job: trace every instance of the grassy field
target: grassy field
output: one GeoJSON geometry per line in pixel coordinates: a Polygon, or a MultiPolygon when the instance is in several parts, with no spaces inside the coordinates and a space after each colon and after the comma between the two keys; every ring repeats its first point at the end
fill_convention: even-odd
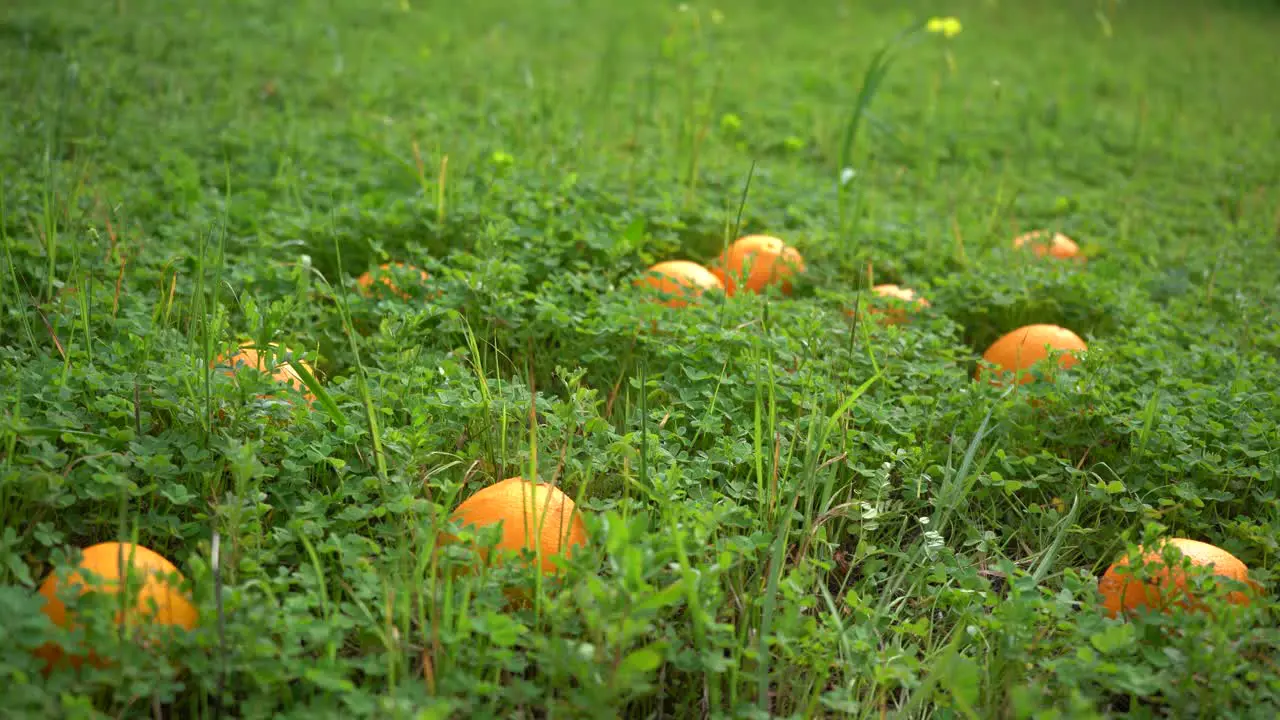
{"type": "Polygon", "coordinates": [[[613,3],[602,0],[193,2],[50,0],[0,7],[0,714],[9,717],[329,718],[562,717],[1278,717],[1280,707],[1280,100],[1280,7],[1273,2],[1048,1],[613,3]],[[128,539],[161,553],[183,572],[201,621],[150,651],[112,631],[110,600],[81,604],[85,630],[70,634],[47,621],[37,585],[84,546],[128,539]],[[454,506],[482,487],[518,474],[556,484],[579,502],[590,540],[555,577],[509,563],[480,574],[454,573],[470,552],[436,540],[454,506]],[[1253,604],[1109,619],[1102,612],[1097,578],[1126,551],[1166,536],[1206,540],[1240,557],[1264,591],[1253,604]],[[765,232],[796,246],[808,266],[791,295],[741,293],[674,310],[653,302],[632,281],[658,260],[713,261],[730,240],[765,232]],[[972,379],[985,347],[1025,323],[1059,323],[1090,343],[1081,364],[1011,392],[972,379]],[[210,364],[243,341],[285,345],[314,366],[313,403],[249,370],[230,377],[210,364]],[[868,286],[885,281],[915,287],[932,305],[903,326],[867,319],[868,286]],[[384,262],[410,262],[431,274],[404,296],[358,293],[354,278],[384,262]],[[1088,264],[1048,261],[1010,248],[1014,235],[1042,227],[1077,238],[1088,264]],[[49,641],[90,644],[109,664],[45,672],[34,650],[49,641]],[[937,15],[958,18],[960,34],[900,33],[937,15]]]}

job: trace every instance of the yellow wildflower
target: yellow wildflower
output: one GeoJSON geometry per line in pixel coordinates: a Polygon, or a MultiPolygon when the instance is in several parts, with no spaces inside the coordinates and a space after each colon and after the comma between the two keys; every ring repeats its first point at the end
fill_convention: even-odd
{"type": "Polygon", "coordinates": [[[926,30],[931,33],[940,34],[947,38],[957,35],[962,31],[962,26],[959,20],[954,17],[934,17],[929,20],[926,26],[926,30]]]}

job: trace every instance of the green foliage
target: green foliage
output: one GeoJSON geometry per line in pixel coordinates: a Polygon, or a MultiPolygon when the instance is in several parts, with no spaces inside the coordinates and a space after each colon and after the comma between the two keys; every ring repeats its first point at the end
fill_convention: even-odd
{"type": "Polygon", "coordinates": [[[928,14],[840,4],[633,5],[614,3],[243,2],[221,8],[61,0],[0,9],[0,521],[0,700],[6,717],[817,717],[1275,717],[1280,709],[1276,584],[1280,538],[1280,341],[1275,167],[1275,13],[1238,3],[1203,8],[962,2],[963,34],[919,33],[928,14]],[[43,617],[37,584],[91,543],[132,538],[173,560],[188,580],[202,622],[154,652],[120,640],[104,597],[75,602],[86,628],[60,632],[43,617]],[[451,510],[475,489],[516,474],[556,483],[584,510],[590,541],[558,577],[535,578],[519,564],[466,573],[472,550],[439,541],[451,510]],[[1131,545],[1164,536],[1201,538],[1242,558],[1266,593],[1247,609],[1106,619],[1096,578],[1131,545]],[[773,233],[799,248],[809,268],[792,295],[711,296],[682,310],[656,304],[633,280],[659,259],[713,260],[735,233],[773,233]],[[1080,366],[1011,392],[972,380],[980,353],[1001,333],[1034,321],[1073,328],[1091,347],[1080,366]],[[243,341],[289,348],[315,403],[249,369],[228,376],[216,361],[243,341]],[[933,305],[901,327],[875,322],[866,289],[884,281],[913,287],[933,305]],[[1018,231],[1057,228],[1081,242],[1088,264],[1045,262],[1009,247],[1018,231]],[[91,644],[112,666],[45,674],[32,650],[49,640],[91,644]],[[430,274],[393,273],[405,296],[354,279],[383,262],[407,262],[430,274]],[[914,29],[887,66],[879,49],[906,26],[914,29]]]}

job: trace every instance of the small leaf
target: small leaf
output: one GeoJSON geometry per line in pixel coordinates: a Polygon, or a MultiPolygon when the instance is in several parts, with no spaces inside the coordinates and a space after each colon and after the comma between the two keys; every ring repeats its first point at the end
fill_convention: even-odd
{"type": "Polygon", "coordinates": [[[619,674],[631,674],[651,672],[661,665],[663,657],[661,651],[666,644],[662,642],[656,642],[647,646],[629,653],[619,665],[617,670],[619,674]]]}
{"type": "Polygon", "coordinates": [[[342,427],[347,426],[347,420],[334,400],[324,387],[300,359],[290,356],[287,360],[288,364],[295,370],[307,388],[316,398],[325,414],[329,416],[337,426],[342,427]]]}
{"type": "Polygon", "coordinates": [[[1125,623],[1112,625],[1102,632],[1090,636],[1090,644],[1100,652],[1106,654],[1131,645],[1134,641],[1135,633],[1132,625],[1125,623]]]}
{"type": "Polygon", "coordinates": [[[528,632],[528,628],[522,624],[506,615],[491,612],[485,616],[483,622],[477,624],[477,630],[485,633],[491,642],[500,647],[510,647],[516,644],[521,635],[528,632]]]}
{"type": "Polygon", "coordinates": [[[4,553],[4,561],[7,568],[18,580],[23,585],[29,587],[33,586],[34,582],[26,563],[23,562],[20,556],[10,553],[4,553]]]}
{"type": "Polygon", "coordinates": [[[945,668],[941,668],[941,683],[950,693],[961,709],[972,711],[977,704],[979,699],[980,679],[977,665],[972,658],[956,653],[950,657],[945,668]]]}
{"type": "Polygon", "coordinates": [[[307,668],[304,672],[304,677],[318,687],[333,692],[349,693],[355,690],[355,686],[351,681],[330,669],[312,666],[307,668]]]}
{"type": "Polygon", "coordinates": [[[680,601],[683,588],[683,581],[678,581],[673,583],[669,586],[648,597],[635,608],[640,611],[649,611],[667,607],[675,604],[680,601]]]}

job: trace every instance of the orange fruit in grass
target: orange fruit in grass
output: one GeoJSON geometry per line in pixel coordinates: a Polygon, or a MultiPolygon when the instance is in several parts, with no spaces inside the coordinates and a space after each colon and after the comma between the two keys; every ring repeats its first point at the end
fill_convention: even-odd
{"type": "MultiPolygon", "coordinates": [[[[1120,614],[1129,614],[1141,607],[1168,612],[1174,607],[1199,611],[1206,607],[1202,600],[1194,596],[1188,588],[1187,572],[1179,565],[1167,565],[1162,552],[1166,546],[1172,546],[1194,566],[1209,567],[1214,575],[1243,582],[1260,593],[1261,586],[1249,578],[1247,566],[1226,550],[1210,544],[1185,538],[1172,538],[1157,544],[1155,548],[1143,549],[1138,567],[1147,566],[1147,571],[1141,576],[1135,575],[1137,568],[1131,568],[1127,554],[1112,564],[1100,579],[1098,588],[1103,597],[1103,607],[1107,615],[1113,618],[1120,614]]],[[[1247,606],[1251,601],[1249,595],[1242,591],[1232,590],[1225,595],[1229,603],[1247,606]]]]}
{"type": "MultiPolygon", "coordinates": [[[[241,366],[252,367],[271,376],[275,381],[293,387],[310,402],[314,402],[315,398],[309,391],[299,375],[289,363],[277,356],[272,364],[251,344],[243,344],[233,356],[220,355],[214,364],[224,366],[224,372],[233,377],[241,366]]],[[[314,374],[314,369],[304,360],[298,360],[301,364],[314,374]]],[[[283,353],[292,353],[286,347],[283,353]]],[[[273,343],[272,348],[277,348],[273,343]]]]}
{"type": "MultiPolygon", "coordinates": [[[[94,592],[117,595],[126,590],[125,607],[115,614],[115,623],[144,636],[161,626],[173,626],[191,630],[197,625],[198,612],[188,597],[178,589],[183,577],[169,560],[149,549],[130,543],[103,542],[84,549],[77,567],[62,579],[52,571],[39,586],[38,593],[47,600],[42,610],[53,623],[63,628],[74,629],[79,624],[58,595],[60,585],[64,583],[76,588],[79,596],[94,592]]],[[[56,643],[50,642],[36,649],[35,654],[46,661],[45,672],[64,658],[73,667],[79,668],[86,660],[99,668],[108,664],[91,649],[86,656],[69,655],[56,643]]]]}
{"type": "Polygon", "coordinates": [[[1037,257],[1043,257],[1048,256],[1059,259],[1072,259],[1083,262],[1085,258],[1080,253],[1079,247],[1070,237],[1058,232],[1049,233],[1043,230],[1035,230],[1016,236],[1013,242],[1015,248],[1020,249],[1028,245],[1037,257]]]}
{"type": "Polygon", "coordinates": [[[792,291],[791,278],[805,271],[805,264],[799,252],[778,238],[764,235],[748,235],[737,240],[724,251],[711,271],[720,279],[729,295],[736,294],[740,280],[747,291],[760,293],[769,285],[778,285],[783,293],[789,295],[792,291]]]}
{"type": "Polygon", "coordinates": [[[365,296],[371,296],[373,292],[373,284],[377,279],[392,292],[404,299],[409,299],[409,293],[395,284],[393,280],[393,268],[406,272],[416,271],[424,284],[430,277],[426,271],[405,263],[397,262],[395,263],[384,263],[379,267],[377,272],[367,271],[357,278],[357,285],[365,296]]]}
{"type": "Polygon", "coordinates": [[[678,260],[656,263],[642,276],[635,281],[637,285],[647,285],[656,289],[660,294],[671,296],[663,302],[668,306],[675,308],[683,307],[708,291],[722,291],[724,287],[720,279],[702,265],[689,261],[678,260]]]}
{"type": "MultiPolygon", "coordinates": [[[[501,537],[495,548],[497,560],[516,555],[527,548],[532,553],[537,547],[541,553],[539,569],[545,574],[555,573],[557,556],[567,556],[572,548],[585,545],[587,541],[586,528],[573,500],[556,487],[547,484],[530,482],[517,475],[484,488],[464,500],[449,517],[464,526],[480,527],[501,524],[501,537]]],[[[481,560],[488,565],[490,560],[488,548],[480,548],[481,560]]],[[[446,535],[444,542],[455,542],[456,538],[446,535]]]]}
{"type": "Polygon", "coordinates": [[[869,305],[868,309],[870,313],[880,316],[885,323],[893,325],[901,324],[908,321],[908,306],[913,311],[930,307],[930,303],[924,298],[917,295],[914,290],[894,284],[881,284],[873,287],[872,292],[879,298],[884,298],[890,301],[869,305]],[[902,305],[908,304],[907,308],[902,305]]]}
{"type": "MultiPolygon", "coordinates": [[[[1032,324],[1014,330],[997,339],[983,354],[984,360],[996,366],[993,382],[1001,385],[1012,373],[1020,384],[1026,384],[1033,379],[1028,370],[1035,364],[1047,358],[1050,350],[1067,351],[1060,355],[1058,363],[1060,368],[1067,369],[1077,364],[1078,359],[1073,353],[1087,351],[1087,344],[1074,332],[1058,326],[1047,324],[1032,324]]],[[[979,367],[975,376],[981,378],[985,368],[979,367]]]]}

